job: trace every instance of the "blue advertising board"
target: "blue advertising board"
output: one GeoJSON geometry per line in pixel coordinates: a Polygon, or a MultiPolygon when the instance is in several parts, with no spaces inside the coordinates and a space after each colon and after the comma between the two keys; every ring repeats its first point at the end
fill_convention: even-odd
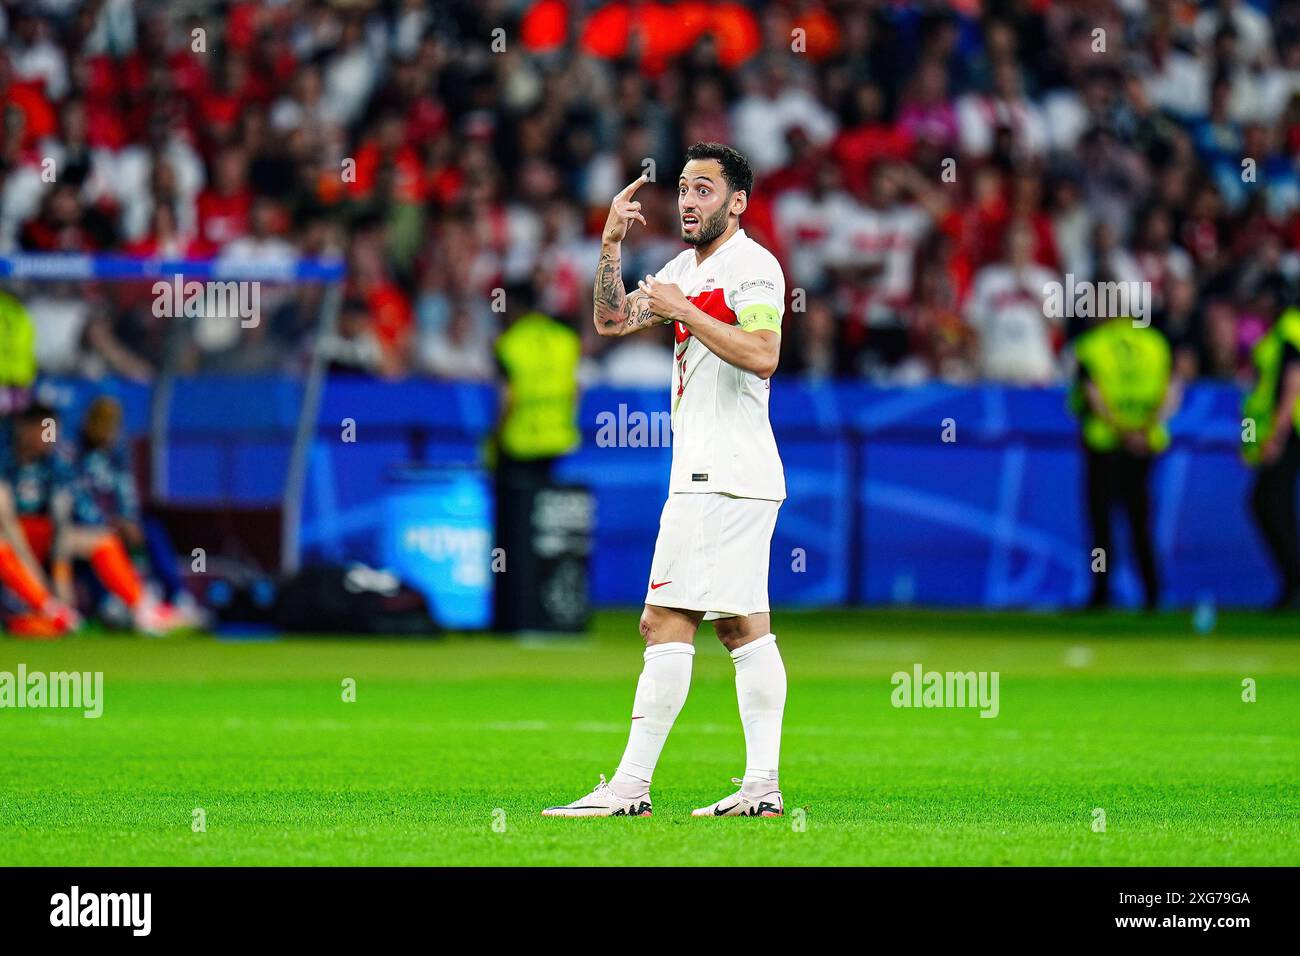
{"type": "Polygon", "coordinates": [[[397,471],[386,496],[381,548],[382,564],[425,595],[436,621],[443,627],[455,629],[482,629],[490,625],[492,609],[491,553],[493,536],[493,505],[489,487],[482,475],[468,469],[410,469],[397,471]]]}
{"type": "MultiPolygon", "coordinates": [[[[786,471],[789,497],[781,509],[773,542],[770,589],[773,602],[784,607],[853,603],[1056,608],[1081,603],[1089,589],[1081,449],[1063,389],[933,385],[903,388],[854,382],[816,385],[776,377],[770,413],[786,471]]],[[[495,419],[496,394],[492,386],[427,382],[386,383],[352,378],[328,383],[309,462],[301,534],[304,561],[383,561],[395,521],[406,528],[417,513],[430,523],[473,500],[464,483],[408,489],[411,510],[393,504],[392,469],[413,463],[471,470],[484,498],[479,450],[495,419]],[[340,421],[355,422],[355,443],[339,442],[340,421]]],[[[1229,384],[1196,383],[1171,422],[1173,445],[1153,469],[1153,528],[1168,606],[1190,606],[1207,598],[1228,606],[1267,603],[1276,583],[1246,506],[1252,475],[1239,458],[1241,389],[1229,384]]],[[[671,450],[659,427],[619,429],[616,443],[601,441],[601,423],[665,414],[668,390],[597,389],[584,393],[580,415],[584,445],[556,469],[556,479],[590,488],[596,499],[595,543],[591,563],[591,597],[596,605],[635,605],[643,598],[661,505],[666,496],[671,450]]],[[[252,504],[277,500],[282,489],[299,389],[289,379],[191,379],[178,383],[170,428],[169,493],[184,500],[252,504]]],[[[148,406],[146,389],[113,383],[52,383],[69,419],[101,388],[123,395],[130,431],[140,434],[148,406]]],[[[1117,515],[1114,596],[1122,603],[1137,603],[1139,587],[1130,561],[1126,530],[1117,515]]],[[[405,557],[435,547],[412,530],[405,557]]],[[[465,547],[443,536],[436,548],[465,547]]]]}

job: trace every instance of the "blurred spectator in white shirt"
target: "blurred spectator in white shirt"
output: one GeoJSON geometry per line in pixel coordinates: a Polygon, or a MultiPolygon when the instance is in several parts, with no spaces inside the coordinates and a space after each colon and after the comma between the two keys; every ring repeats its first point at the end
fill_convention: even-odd
{"type": "Polygon", "coordinates": [[[1046,121],[1042,109],[1024,96],[1018,66],[1013,62],[1004,60],[995,64],[993,70],[993,89],[986,93],[971,93],[960,98],[957,106],[961,144],[964,152],[974,157],[982,158],[993,154],[1000,133],[1004,131],[1009,137],[1009,144],[1014,153],[1020,158],[1035,158],[1044,154],[1049,145],[1046,121]]]}
{"type": "Polygon", "coordinates": [[[67,93],[69,81],[66,57],[61,48],[50,39],[48,25],[31,11],[19,6],[14,20],[9,53],[11,67],[15,76],[23,80],[44,82],[46,96],[53,100],[62,100],[67,93]]]}
{"type": "Polygon", "coordinates": [[[448,319],[440,328],[421,331],[417,346],[419,355],[418,364],[422,371],[439,379],[485,382],[495,379],[496,369],[492,336],[468,305],[460,304],[453,308],[448,319]]]}
{"type": "Polygon", "coordinates": [[[1171,34],[1172,26],[1166,17],[1155,21],[1146,50],[1146,62],[1141,70],[1150,100],[1158,107],[1168,110],[1180,119],[1192,119],[1204,116],[1208,108],[1210,77],[1204,61],[1175,47],[1171,34]]]}
{"type": "MultiPolygon", "coordinates": [[[[106,159],[109,172],[101,187],[106,194],[110,189],[121,208],[120,220],[124,238],[130,241],[141,239],[148,231],[159,187],[163,186],[171,199],[179,231],[187,237],[197,234],[196,200],[207,180],[202,159],[180,131],[184,127],[167,114],[157,114],[149,119],[147,141],[129,144],[106,159]],[[160,166],[169,167],[162,172],[160,166]]],[[[96,176],[95,184],[98,189],[102,181],[96,176]]]]}
{"type": "Polygon", "coordinates": [[[326,61],[323,78],[325,105],[332,115],[338,116],[346,123],[353,123],[361,117],[378,79],[378,69],[372,49],[366,40],[363,21],[358,14],[345,19],[337,51],[326,61]]]}
{"type": "Polygon", "coordinates": [[[1090,246],[1094,225],[1094,218],[1083,201],[1078,184],[1073,178],[1066,176],[1060,178],[1053,184],[1051,192],[1051,205],[1052,233],[1063,270],[1083,275],[1087,267],[1090,246]]]}
{"type": "Polygon", "coordinates": [[[774,218],[781,246],[786,251],[792,287],[799,287],[809,291],[820,289],[827,281],[827,261],[831,255],[833,238],[837,231],[855,213],[855,204],[851,197],[840,188],[840,174],[837,166],[828,160],[819,164],[809,188],[791,189],[779,195],[774,205],[774,218]]]}
{"type": "Polygon", "coordinates": [[[1006,260],[980,269],[966,308],[967,323],[977,332],[980,374],[986,380],[1018,385],[1046,385],[1058,380],[1060,375],[1053,339],[1059,332],[1063,318],[1046,315],[1047,284],[1060,281],[1054,273],[1034,262],[1035,237],[1032,227],[1022,221],[1016,221],[1008,228],[1006,260]]]}
{"type": "MultiPolygon", "coordinates": [[[[879,161],[873,171],[869,206],[854,202],[840,219],[827,247],[827,264],[853,300],[846,308],[852,322],[878,330],[876,341],[884,343],[883,330],[901,331],[903,316],[913,293],[917,249],[932,225],[932,217],[926,206],[908,196],[908,189],[915,193],[928,187],[921,177],[903,164],[879,161]]],[[[892,362],[894,345],[887,345],[885,360],[892,362]]]]}
{"type": "Polygon", "coordinates": [[[335,101],[324,99],[324,90],[319,69],[314,64],[303,64],[295,74],[290,93],[279,97],[272,106],[270,120],[272,127],[280,133],[307,127],[319,136],[326,129],[335,129],[345,121],[335,101]]]}
{"type": "Polygon", "coordinates": [[[787,65],[783,60],[773,59],[758,73],[747,73],[743,81],[744,94],[732,109],[731,122],[736,147],[748,158],[756,176],[784,167],[788,159],[787,132],[796,126],[802,128],[815,148],[827,145],[837,130],[836,118],[814,95],[801,86],[792,84],[787,65]]]}
{"type": "Polygon", "coordinates": [[[1236,34],[1238,45],[1238,55],[1241,62],[1249,64],[1258,63],[1266,65],[1272,61],[1273,39],[1272,29],[1267,16],[1247,3],[1236,0],[1211,0],[1198,16],[1194,26],[1195,37],[1204,50],[1212,48],[1216,38],[1226,26],[1236,34]]]}

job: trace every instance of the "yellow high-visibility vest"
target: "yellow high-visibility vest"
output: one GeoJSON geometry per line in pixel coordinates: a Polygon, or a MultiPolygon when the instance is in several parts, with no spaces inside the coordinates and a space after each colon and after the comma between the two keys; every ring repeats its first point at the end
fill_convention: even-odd
{"type": "Polygon", "coordinates": [[[1078,361],[1100,392],[1115,420],[1116,426],[1094,414],[1087,402],[1082,381],[1076,385],[1071,397],[1073,409],[1082,418],[1084,443],[1092,450],[1102,452],[1115,450],[1120,444],[1120,430],[1145,429],[1150,448],[1159,454],[1170,444],[1168,431],[1157,415],[1166,398],[1172,375],[1171,351],[1164,335],[1152,327],[1136,327],[1129,317],[1117,317],[1092,328],[1077,338],[1074,348],[1078,361]]]}
{"type": "MultiPolygon", "coordinates": [[[[1274,408],[1284,352],[1287,343],[1300,350],[1300,308],[1292,307],[1283,312],[1269,332],[1257,342],[1252,351],[1257,377],[1255,386],[1246,397],[1243,404],[1243,418],[1254,422],[1254,435],[1249,437],[1243,428],[1243,455],[1248,463],[1257,465],[1260,449],[1271,437],[1274,426],[1274,408]]],[[[1292,426],[1300,433],[1300,400],[1293,412],[1292,426]]]]}
{"type": "Polygon", "coordinates": [[[29,314],[21,302],[10,294],[0,291],[0,386],[26,388],[34,381],[36,373],[35,330],[29,314]]]}
{"type": "Polygon", "coordinates": [[[579,393],[578,374],[581,348],[578,334],[562,323],[539,312],[530,312],[518,319],[497,341],[497,355],[507,377],[510,402],[500,433],[500,446],[503,453],[515,459],[534,459],[560,456],[574,450],[581,441],[577,422],[579,393]]]}

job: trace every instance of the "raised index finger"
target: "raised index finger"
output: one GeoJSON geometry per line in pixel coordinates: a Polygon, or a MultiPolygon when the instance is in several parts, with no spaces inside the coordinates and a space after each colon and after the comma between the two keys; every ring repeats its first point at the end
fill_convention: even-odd
{"type": "Polygon", "coordinates": [[[628,200],[644,183],[649,181],[648,176],[643,173],[639,178],[631,183],[622,190],[615,198],[621,200],[628,200]]]}

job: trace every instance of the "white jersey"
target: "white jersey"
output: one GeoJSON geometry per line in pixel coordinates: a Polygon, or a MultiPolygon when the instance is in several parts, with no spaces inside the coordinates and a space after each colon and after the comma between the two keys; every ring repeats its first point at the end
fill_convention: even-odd
{"type": "MultiPolygon", "coordinates": [[[[693,336],[683,324],[674,323],[675,359],[671,394],[673,447],[670,493],[719,493],[737,497],[780,501],[787,497],[783,469],[768,417],[770,382],[723,361],[693,336]]],[[[784,312],[785,282],[779,263],[771,253],[739,231],[699,265],[693,248],[685,250],[656,274],[656,279],[677,284],[695,306],[717,320],[747,328],[778,328],[784,312]]]]}
{"type": "Polygon", "coordinates": [[[1030,385],[1047,384],[1059,378],[1053,343],[1053,326],[1061,322],[1045,304],[1047,286],[1058,279],[1053,272],[1035,264],[1020,272],[1005,264],[984,266],[976,276],[967,309],[967,321],[980,335],[979,362],[980,372],[986,379],[1011,384],[1030,385]]]}

